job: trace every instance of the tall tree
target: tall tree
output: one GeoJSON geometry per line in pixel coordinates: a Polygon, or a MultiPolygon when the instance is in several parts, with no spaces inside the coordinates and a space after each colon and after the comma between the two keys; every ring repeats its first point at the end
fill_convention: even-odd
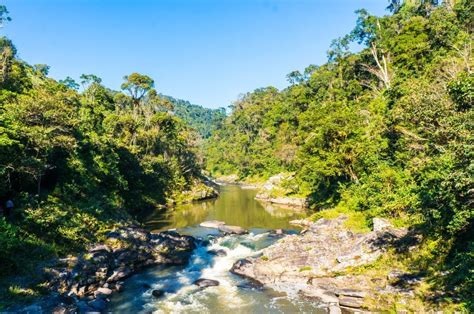
{"type": "Polygon", "coordinates": [[[148,92],[153,89],[154,85],[154,80],[148,76],[137,73],[133,73],[124,77],[125,82],[121,84],[121,89],[127,91],[132,98],[134,108],[136,109],[140,106],[140,102],[147,93],[148,92]]]}

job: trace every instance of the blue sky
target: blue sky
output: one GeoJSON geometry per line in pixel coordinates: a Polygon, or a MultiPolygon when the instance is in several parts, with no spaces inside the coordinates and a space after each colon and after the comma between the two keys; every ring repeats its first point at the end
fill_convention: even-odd
{"type": "Polygon", "coordinates": [[[356,18],[354,11],[359,8],[365,8],[374,14],[383,15],[387,2],[383,0],[155,0],[7,0],[2,2],[6,4],[13,20],[0,31],[13,39],[21,58],[31,64],[43,63],[51,66],[50,76],[59,79],[70,76],[76,79],[83,73],[91,73],[100,76],[106,86],[118,90],[123,76],[133,72],[147,74],[155,79],[156,88],[159,92],[209,107],[226,107],[242,93],[270,85],[280,88],[287,86],[285,76],[292,70],[301,70],[310,64],[323,64],[326,59],[326,52],[332,39],[345,34],[353,28],[356,18]]]}

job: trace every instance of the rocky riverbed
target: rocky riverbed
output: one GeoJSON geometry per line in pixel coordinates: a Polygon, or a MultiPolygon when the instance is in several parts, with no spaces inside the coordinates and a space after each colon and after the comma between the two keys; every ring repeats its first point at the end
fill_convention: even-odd
{"type": "MultiPolygon", "coordinates": [[[[331,220],[321,219],[314,223],[304,220],[294,222],[303,225],[306,229],[297,235],[288,235],[262,251],[260,256],[240,260],[233,265],[231,272],[246,277],[257,283],[275,290],[290,293],[296,293],[302,297],[311,299],[326,305],[330,312],[338,313],[342,310],[355,311],[365,307],[365,300],[381,293],[392,293],[401,296],[410,296],[411,290],[392,285],[389,278],[374,278],[362,274],[354,275],[348,270],[375,262],[389,247],[412,245],[416,242],[408,233],[406,229],[394,228],[384,220],[378,218],[374,222],[374,231],[363,234],[353,233],[343,225],[347,217],[342,216],[337,219],[331,220]]],[[[403,276],[403,274],[396,274],[393,276],[403,276]]]]}
{"type": "Polygon", "coordinates": [[[110,295],[115,292],[123,289],[123,280],[147,267],[163,265],[186,265],[197,244],[193,237],[181,235],[175,232],[151,233],[143,229],[129,227],[119,229],[109,233],[105,242],[97,245],[77,257],[66,258],[57,261],[56,266],[45,269],[45,277],[48,281],[47,287],[52,293],[35,304],[22,308],[9,309],[13,312],[34,313],[56,313],[99,312],[105,309],[110,295]]]}

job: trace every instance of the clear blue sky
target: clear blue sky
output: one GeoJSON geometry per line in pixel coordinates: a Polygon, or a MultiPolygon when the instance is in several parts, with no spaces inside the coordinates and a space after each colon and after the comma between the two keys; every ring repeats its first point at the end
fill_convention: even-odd
{"type": "Polygon", "coordinates": [[[323,64],[326,59],[326,52],[332,39],[345,34],[353,28],[356,18],[355,9],[366,8],[372,13],[382,15],[387,3],[383,0],[153,0],[7,0],[2,2],[6,4],[13,20],[0,31],[13,39],[18,49],[20,57],[31,64],[44,63],[51,66],[50,76],[59,79],[70,76],[77,80],[81,73],[91,73],[100,76],[107,87],[118,89],[124,75],[134,72],[146,74],[155,79],[156,88],[159,92],[209,107],[226,107],[242,93],[270,85],[280,88],[287,86],[285,76],[292,70],[301,70],[310,64],[323,64]]]}

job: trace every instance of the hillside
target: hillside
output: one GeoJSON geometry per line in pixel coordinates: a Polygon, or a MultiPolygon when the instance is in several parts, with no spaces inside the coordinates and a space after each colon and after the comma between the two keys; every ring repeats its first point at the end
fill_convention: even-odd
{"type": "Polygon", "coordinates": [[[394,14],[380,17],[359,9],[357,24],[351,33],[334,41],[328,53],[328,63],[318,66],[310,66],[302,73],[295,71],[288,75],[290,86],[280,91],[273,87],[261,88],[246,94],[234,104],[231,114],[209,140],[206,147],[208,170],[217,177],[235,175],[242,181],[258,183],[280,173],[286,173],[288,178],[274,193],[274,197],[307,197],[316,212],[312,218],[349,216],[348,225],[357,230],[368,230],[374,217],[385,216],[396,225],[405,226],[420,234],[424,241],[417,251],[396,257],[412,271],[426,274],[431,278],[432,290],[443,289],[445,300],[461,298],[472,306],[474,255],[474,217],[473,110],[474,94],[472,1],[446,1],[439,5],[423,1],[393,2],[390,8],[394,14]],[[354,54],[348,49],[354,42],[366,48],[354,54]]]}
{"type": "Polygon", "coordinates": [[[202,138],[208,138],[211,134],[222,122],[226,115],[224,108],[216,109],[211,109],[200,106],[201,105],[192,104],[188,101],[174,98],[170,96],[161,96],[170,102],[176,115],[189,125],[193,129],[197,130],[202,138]]]}

